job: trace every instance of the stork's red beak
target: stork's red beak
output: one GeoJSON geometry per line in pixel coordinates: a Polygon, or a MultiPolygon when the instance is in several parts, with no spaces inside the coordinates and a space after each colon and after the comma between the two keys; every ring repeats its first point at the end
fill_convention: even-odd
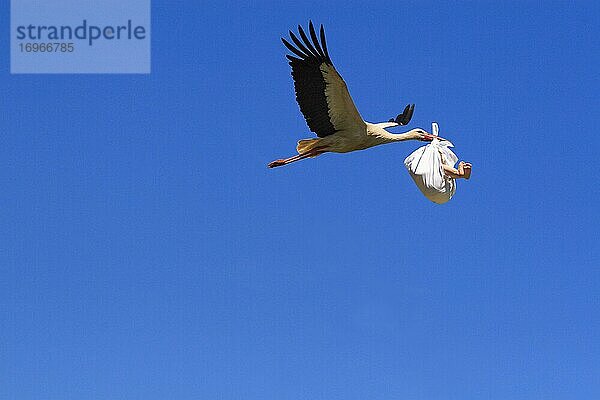
{"type": "Polygon", "coordinates": [[[435,136],[430,134],[426,134],[422,140],[423,141],[429,142],[434,141],[432,140],[436,138],[441,141],[446,141],[448,140],[439,136],[435,136]]]}

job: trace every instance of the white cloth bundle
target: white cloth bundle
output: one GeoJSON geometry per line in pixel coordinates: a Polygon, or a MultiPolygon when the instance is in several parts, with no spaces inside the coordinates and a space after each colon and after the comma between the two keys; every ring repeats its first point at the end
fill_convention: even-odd
{"type": "MultiPolygon", "coordinates": [[[[455,179],[445,175],[442,164],[453,167],[459,158],[449,149],[453,146],[451,142],[434,138],[430,144],[419,148],[409,155],[404,161],[404,163],[410,175],[422,193],[431,201],[438,204],[443,204],[450,200],[456,191],[456,183],[455,179]]],[[[438,127],[436,123],[432,123],[433,136],[438,136],[438,127]]]]}

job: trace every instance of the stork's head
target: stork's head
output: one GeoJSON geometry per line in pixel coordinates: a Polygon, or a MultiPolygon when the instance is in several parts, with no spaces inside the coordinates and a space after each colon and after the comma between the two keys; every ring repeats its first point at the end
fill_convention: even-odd
{"type": "Polygon", "coordinates": [[[433,135],[420,128],[416,128],[410,131],[414,136],[415,141],[416,140],[430,142],[435,138],[433,135]]]}

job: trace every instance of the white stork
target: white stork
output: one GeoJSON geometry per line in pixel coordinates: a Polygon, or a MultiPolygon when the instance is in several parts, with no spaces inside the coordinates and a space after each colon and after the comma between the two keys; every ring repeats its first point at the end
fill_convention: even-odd
{"type": "Polygon", "coordinates": [[[282,38],[283,43],[295,56],[287,55],[292,71],[297,102],[310,130],[316,134],[318,138],[300,140],[297,145],[297,155],[289,158],[276,160],[268,164],[269,168],[285,165],[309,157],[315,157],[326,152],[344,153],[367,148],[382,144],[409,140],[432,141],[434,136],[421,129],[417,128],[401,134],[390,133],[385,129],[408,124],[413,114],[414,105],[407,105],[403,112],[394,119],[381,123],[370,123],[363,120],[352,100],[346,84],[333,65],[328,53],[323,26],[320,26],[320,43],[317,37],[312,21],[309,21],[309,32],[312,42],[299,24],[298,29],[302,42],[289,30],[289,35],[296,47],[282,38]]]}

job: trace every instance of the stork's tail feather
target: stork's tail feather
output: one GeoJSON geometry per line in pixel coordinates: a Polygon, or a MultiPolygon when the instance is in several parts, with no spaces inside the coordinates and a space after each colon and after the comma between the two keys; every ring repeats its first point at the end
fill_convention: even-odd
{"type": "Polygon", "coordinates": [[[320,141],[320,138],[317,138],[313,139],[305,139],[298,141],[297,147],[297,151],[299,154],[303,154],[317,147],[320,141]]]}

